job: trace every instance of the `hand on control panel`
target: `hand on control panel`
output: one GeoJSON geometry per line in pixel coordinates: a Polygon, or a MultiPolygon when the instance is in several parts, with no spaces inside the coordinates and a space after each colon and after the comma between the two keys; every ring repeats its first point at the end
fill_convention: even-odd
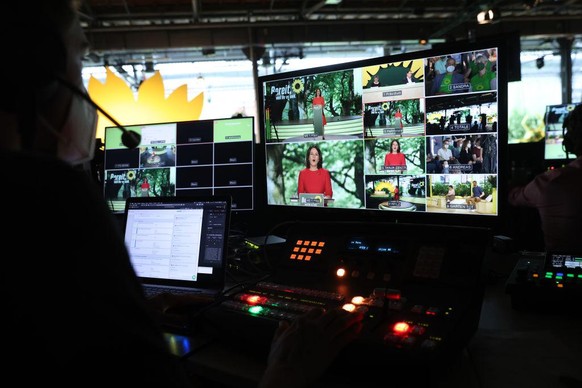
{"type": "Polygon", "coordinates": [[[362,328],[363,313],[350,313],[344,310],[337,308],[325,312],[320,309],[311,310],[290,323],[286,321],[280,321],[279,326],[274,335],[269,355],[267,369],[258,387],[262,388],[307,387],[314,383],[325,371],[330,365],[341,349],[357,337],[362,328]]]}

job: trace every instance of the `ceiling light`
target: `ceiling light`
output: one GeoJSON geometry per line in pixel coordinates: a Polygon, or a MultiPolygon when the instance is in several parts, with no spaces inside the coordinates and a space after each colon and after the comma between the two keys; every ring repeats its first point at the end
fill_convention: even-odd
{"type": "Polygon", "coordinates": [[[343,1],[341,0],[325,0],[325,5],[336,5],[341,3],[343,1]]]}
{"type": "Polygon", "coordinates": [[[499,10],[495,8],[491,8],[493,9],[484,10],[478,13],[477,16],[477,22],[480,24],[491,24],[499,21],[501,16],[499,10]]]}
{"type": "Polygon", "coordinates": [[[420,45],[424,45],[428,44],[428,39],[425,37],[421,37],[418,41],[418,42],[420,45]]]}

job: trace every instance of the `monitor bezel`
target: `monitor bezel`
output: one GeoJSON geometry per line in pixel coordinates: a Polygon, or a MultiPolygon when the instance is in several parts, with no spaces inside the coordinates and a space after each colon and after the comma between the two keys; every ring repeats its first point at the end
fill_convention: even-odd
{"type": "MultiPolygon", "coordinates": [[[[255,164],[257,155],[256,154],[256,135],[255,131],[256,117],[252,116],[223,117],[203,119],[173,120],[145,122],[125,125],[126,130],[138,127],[165,125],[173,125],[193,123],[201,124],[206,123],[214,123],[223,121],[246,120],[250,120],[250,140],[248,141],[251,154],[251,166],[250,170],[251,174],[250,207],[241,208],[231,207],[231,212],[233,217],[232,221],[245,218],[256,209],[256,196],[254,188],[256,184],[256,171],[255,164]]],[[[103,150],[103,161],[100,167],[101,183],[101,189],[107,202],[106,187],[106,171],[111,170],[106,168],[107,146],[107,142],[106,135],[109,130],[119,130],[119,135],[123,132],[116,126],[107,126],[104,131],[103,150]]],[[[202,192],[199,194],[192,192],[192,196],[206,196],[214,194],[219,195],[226,195],[213,182],[212,187],[204,189],[201,189],[207,191],[211,189],[212,193],[202,192]]],[[[114,215],[119,216],[123,216],[125,205],[116,210],[108,201],[108,206],[114,215]]],[[[180,197],[180,195],[176,195],[175,188],[173,196],[180,197]]],[[[144,169],[138,166],[133,169],[144,169]]],[[[229,189],[225,185],[224,189],[229,189]]],[[[210,143],[215,144],[214,140],[210,143]]],[[[235,203],[233,197],[233,204],[235,203]]],[[[138,145],[138,148],[142,145],[138,145]]]]}
{"type": "Polygon", "coordinates": [[[508,207],[506,199],[510,176],[508,158],[508,123],[507,98],[508,66],[520,66],[510,60],[514,57],[507,51],[511,48],[511,41],[500,36],[473,42],[465,41],[439,45],[426,50],[383,56],[331,65],[260,76],[257,83],[258,117],[259,138],[256,156],[257,174],[256,211],[268,215],[274,226],[292,220],[300,220],[351,221],[438,224],[475,226],[503,230],[508,207]],[[498,138],[498,150],[497,193],[498,203],[496,215],[478,216],[428,212],[385,212],[363,208],[353,209],[318,207],[305,208],[294,206],[268,204],[267,198],[266,155],[264,104],[264,82],[319,73],[324,73],[416,59],[448,54],[482,50],[495,47],[498,51],[497,66],[498,138]]]}

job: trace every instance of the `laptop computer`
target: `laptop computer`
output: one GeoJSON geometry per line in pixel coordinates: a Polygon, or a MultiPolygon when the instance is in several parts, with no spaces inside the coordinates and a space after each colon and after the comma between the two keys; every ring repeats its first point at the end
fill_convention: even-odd
{"type": "Polygon", "coordinates": [[[125,243],[129,252],[131,263],[143,287],[146,297],[151,297],[161,293],[186,294],[196,294],[201,296],[216,297],[225,289],[225,270],[227,262],[227,248],[232,200],[230,196],[215,196],[167,197],[131,197],[127,199],[125,209],[125,243]]]}

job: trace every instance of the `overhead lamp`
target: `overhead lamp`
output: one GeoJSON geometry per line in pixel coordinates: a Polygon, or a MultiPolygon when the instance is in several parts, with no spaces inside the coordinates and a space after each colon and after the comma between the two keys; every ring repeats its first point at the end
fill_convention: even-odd
{"type": "Polygon", "coordinates": [[[336,5],[341,3],[343,1],[341,0],[325,0],[325,5],[336,5]]]}
{"type": "Polygon", "coordinates": [[[480,24],[490,24],[498,22],[500,20],[501,16],[499,9],[495,8],[490,8],[492,9],[484,10],[482,11],[477,14],[477,22],[480,24]]]}
{"type": "Polygon", "coordinates": [[[424,37],[420,37],[422,38],[419,38],[418,43],[423,46],[428,44],[428,38],[424,37]]]}

